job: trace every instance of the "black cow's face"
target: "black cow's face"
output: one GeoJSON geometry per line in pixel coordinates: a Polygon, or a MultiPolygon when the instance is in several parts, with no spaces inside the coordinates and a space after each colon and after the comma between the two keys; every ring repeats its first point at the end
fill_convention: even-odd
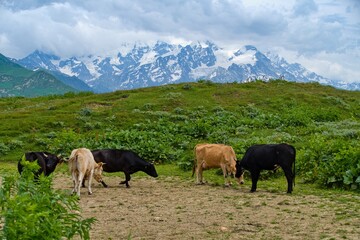
{"type": "Polygon", "coordinates": [[[53,154],[44,154],[44,156],[46,164],[47,171],[47,175],[53,172],[55,169],[57,165],[61,160],[62,159],[58,158],[60,157],[53,154]]]}
{"type": "MultiPolygon", "coordinates": [[[[241,162],[240,161],[236,161],[236,172],[235,177],[240,179],[243,178],[244,171],[245,169],[241,166],[241,162]]],[[[243,179],[242,182],[243,184],[243,179]]]]}
{"type": "Polygon", "coordinates": [[[144,172],[153,177],[158,177],[158,175],[155,168],[153,164],[149,164],[145,166],[144,172]]]}

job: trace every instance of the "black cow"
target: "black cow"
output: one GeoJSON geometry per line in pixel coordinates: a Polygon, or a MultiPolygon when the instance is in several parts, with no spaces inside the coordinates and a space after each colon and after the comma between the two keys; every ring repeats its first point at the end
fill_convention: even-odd
{"type": "Polygon", "coordinates": [[[257,187],[257,183],[261,170],[276,170],[280,166],[283,170],[285,174],[288,184],[288,188],[287,193],[291,193],[293,189],[293,183],[295,186],[295,159],[296,151],[294,147],[290,145],[282,143],[284,144],[271,144],[255,145],[248,148],[244,156],[241,161],[237,161],[236,166],[236,172],[235,177],[239,178],[243,173],[245,169],[250,171],[252,180],[252,185],[251,192],[255,192],[257,187]]]}
{"type": "MultiPolygon", "coordinates": [[[[42,172],[45,176],[49,176],[55,169],[58,163],[62,162],[62,161],[61,157],[54,154],[52,154],[48,152],[26,152],[25,155],[25,159],[28,161],[32,162],[37,160],[37,162],[40,167],[38,171],[39,172],[34,173],[35,178],[38,178],[42,172]]],[[[18,172],[21,174],[23,170],[23,166],[21,163],[21,158],[18,162],[18,172]]]]}
{"type": "MultiPolygon", "coordinates": [[[[92,151],[94,158],[96,162],[102,162],[104,163],[103,167],[103,171],[108,172],[117,172],[121,171],[125,173],[125,181],[120,182],[120,184],[126,184],[126,187],[130,187],[128,182],[131,180],[130,174],[140,171],[142,171],[153,177],[157,177],[158,175],[155,168],[153,164],[147,162],[141,158],[134,152],[129,150],[107,149],[100,150],[94,150],[92,151]]],[[[108,186],[102,181],[103,186],[106,187],[108,186]]]]}

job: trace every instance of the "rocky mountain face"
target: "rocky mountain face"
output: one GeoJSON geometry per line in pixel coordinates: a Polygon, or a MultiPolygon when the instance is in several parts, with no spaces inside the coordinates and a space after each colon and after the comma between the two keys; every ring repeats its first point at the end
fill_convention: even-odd
{"type": "Polygon", "coordinates": [[[262,53],[256,47],[248,45],[232,52],[223,49],[210,42],[187,45],[174,45],[163,42],[158,42],[154,45],[135,45],[131,47],[126,45],[116,54],[112,56],[93,56],[93,55],[63,59],[57,56],[37,51],[16,62],[27,68],[34,69],[40,68],[78,78],[90,86],[97,92],[107,92],[122,89],[129,89],[183,82],[190,82],[204,79],[216,82],[244,82],[258,79],[266,81],[270,79],[285,79],[289,81],[304,82],[317,82],[339,88],[354,90],[360,90],[360,83],[344,83],[328,79],[306,69],[297,63],[288,63],[283,57],[270,53],[262,53]]]}

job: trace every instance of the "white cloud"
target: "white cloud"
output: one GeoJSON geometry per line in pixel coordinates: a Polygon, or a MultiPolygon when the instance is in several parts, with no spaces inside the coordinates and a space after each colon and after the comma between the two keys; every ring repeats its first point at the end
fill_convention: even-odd
{"type": "Polygon", "coordinates": [[[63,56],[90,54],[109,54],[117,51],[123,42],[153,42],[160,40],[180,43],[201,40],[210,40],[223,47],[232,48],[239,48],[244,44],[252,44],[262,51],[284,49],[280,53],[286,53],[285,58],[293,62],[297,62],[326,77],[341,79],[348,81],[360,81],[358,67],[360,63],[360,3],[355,0],[336,1],[332,0],[300,0],[278,1],[248,0],[146,0],[106,0],[102,1],[92,0],[47,1],[27,0],[18,1],[12,0],[0,0],[0,52],[8,56],[20,58],[37,49],[63,56]]]}

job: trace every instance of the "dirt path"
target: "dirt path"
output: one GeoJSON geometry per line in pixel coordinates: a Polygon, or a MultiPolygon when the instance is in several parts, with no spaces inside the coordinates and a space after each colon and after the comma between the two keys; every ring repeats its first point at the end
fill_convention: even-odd
{"type": "MultiPolygon", "coordinates": [[[[249,193],[247,188],[242,189],[226,188],[220,186],[196,185],[192,182],[181,180],[174,178],[162,178],[156,179],[144,177],[131,179],[131,188],[126,189],[123,185],[119,186],[120,177],[107,177],[106,181],[110,187],[106,189],[97,183],[93,185],[93,195],[88,196],[85,189],[83,188],[80,202],[84,217],[96,217],[98,221],[93,226],[91,233],[91,239],[345,239],[359,239],[360,233],[360,221],[358,208],[360,204],[354,205],[354,209],[341,207],[341,203],[335,202],[328,198],[309,195],[290,195],[283,193],[274,193],[263,191],[249,193]]],[[[71,190],[72,183],[68,175],[58,174],[55,179],[55,188],[71,190]]]]}

